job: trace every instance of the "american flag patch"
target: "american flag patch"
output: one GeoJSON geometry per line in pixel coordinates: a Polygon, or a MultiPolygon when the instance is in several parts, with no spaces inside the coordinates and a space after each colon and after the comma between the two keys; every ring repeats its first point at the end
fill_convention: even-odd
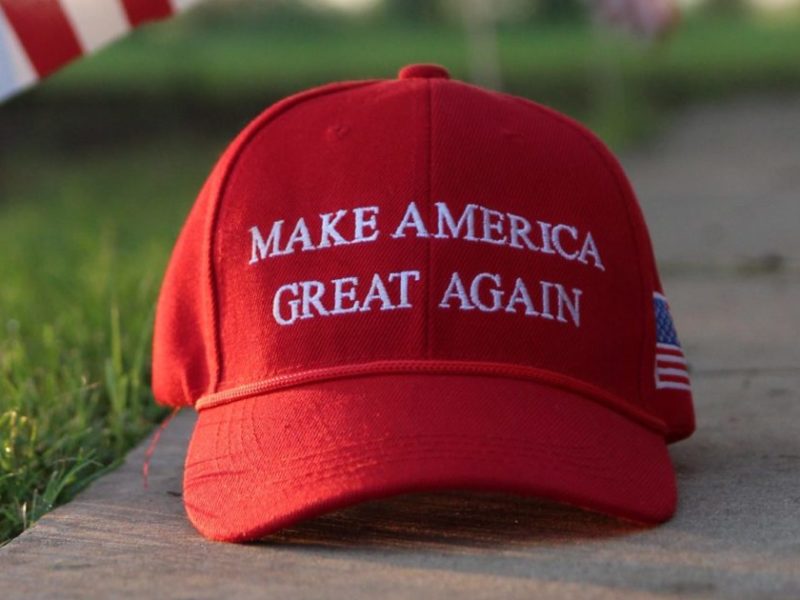
{"type": "Polygon", "coordinates": [[[655,385],[657,389],[672,389],[690,391],[690,380],[686,361],[669,311],[668,302],[665,296],[659,293],[654,293],[653,300],[655,313],[656,335],[655,385]]]}

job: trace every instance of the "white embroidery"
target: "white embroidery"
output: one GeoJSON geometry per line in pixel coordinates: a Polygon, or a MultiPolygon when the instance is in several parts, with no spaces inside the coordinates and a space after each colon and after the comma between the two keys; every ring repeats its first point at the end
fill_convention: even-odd
{"type": "MultiPolygon", "coordinates": [[[[445,202],[435,202],[436,214],[435,230],[428,229],[434,224],[428,224],[414,201],[407,205],[402,217],[390,237],[396,239],[409,237],[460,240],[528,250],[558,256],[568,261],[575,261],[606,270],[591,231],[581,232],[574,225],[536,221],[539,233],[535,236],[532,223],[525,217],[472,203],[466,204],[457,219],[445,202]]],[[[379,206],[367,206],[319,214],[319,233],[302,217],[296,221],[291,234],[284,244],[282,237],[285,223],[283,219],[273,222],[266,240],[258,226],[249,227],[251,248],[249,264],[253,264],[271,257],[292,254],[297,251],[309,251],[359,243],[373,242],[379,239],[380,231],[378,226],[379,206]]]]}
{"type": "Polygon", "coordinates": [[[461,303],[460,310],[473,310],[475,307],[471,304],[465,288],[458,273],[454,272],[451,276],[450,282],[438,306],[441,308],[450,308],[450,298],[457,298],[461,303]]]}
{"type": "Polygon", "coordinates": [[[375,241],[378,237],[379,233],[377,226],[377,216],[379,213],[379,207],[375,206],[359,207],[354,209],[355,220],[354,233],[354,238],[351,243],[362,243],[375,241]],[[371,233],[367,234],[366,231],[371,229],[371,233]]]}
{"type": "Polygon", "coordinates": [[[506,295],[500,274],[480,273],[471,280],[468,292],[459,272],[454,272],[438,306],[442,309],[453,309],[452,300],[457,300],[456,308],[463,311],[474,310],[491,313],[501,311],[518,314],[520,305],[524,316],[539,317],[564,323],[570,323],[576,327],[580,327],[581,317],[580,299],[583,293],[581,289],[575,288],[567,289],[562,284],[545,281],[538,281],[540,308],[538,312],[528,289],[522,278],[516,278],[513,289],[506,302],[502,301],[506,295]],[[555,304],[557,314],[553,314],[551,308],[555,304]],[[491,301],[486,302],[487,294],[491,301]]]}
{"type": "Polygon", "coordinates": [[[676,332],[669,310],[669,304],[666,297],[658,292],[653,292],[653,303],[655,315],[656,341],[655,348],[655,387],[659,390],[665,389],[691,391],[691,384],[687,363],[676,332]]]}
{"type": "Polygon", "coordinates": [[[387,279],[391,282],[396,279],[400,279],[400,301],[396,307],[397,308],[411,308],[408,297],[408,289],[409,279],[413,278],[414,281],[420,281],[420,271],[403,271],[398,273],[390,273],[387,279]]]}
{"type": "Polygon", "coordinates": [[[358,312],[369,312],[374,310],[387,311],[413,308],[410,298],[410,283],[420,281],[420,273],[417,269],[390,273],[385,279],[378,273],[372,274],[368,290],[360,292],[363,297],[359,300],[360,279],[354,276],[331,279],[330,285],[320,281],[312,280],[288,283],[279,287],[273,298],[273,317],[278,324],[283,326],[292,325],[298,320],[333,316],[358,312]]]}
{"type": "Polygon", "coordinates": [[[503,291],[498,289],[501,284],[501,279],[499,275],[487,273],[479,273],[473,280],[470,287],[470,299],[475,307],[484,312],[494,312],[500,309],[500,305],[502,300],[503,291]],[[480,287],[483,280],[488,280],[494,283],[496,287],[488,289],[492,298],[492,305],[485,305],[481,300],[480,287]]]}
{"type": "Polygon", "coordinates": [[[446,204],[442,202],[436,202],[435,205],[437,209],[437,232],[432,236],[439,239],[458,238],[461,234],[461,230],[465,225],[466,233],[462,239],[469,241],[477,241],[475,234],[474,212],[479,206],[475,204],[467,204],[457,223],[446,204]],[[450,230],[449,236],[445,231],[445,226],[450,230]]]}
{"type": "Polygon", "coordinates": [[[312,308],[316,309],[318,315],[323,316],[327,316],[328,312],[322,304],[321,299],[325,291],[325,286],[322,282],[316,281],[304,281],[299,283],[302,289],[302,311],[301,318],[305,319],[313,317],[312,308]]]}
{"type": "Polygon", "coordinates": [[[314,243],[310,228],[304,218],[298,218],[288,240],[282,244],[285,221],[281,219],[273,222],[266,240],[258,226],[250,227],[251,249],[249,264],[253,264],[271,257],[292,254],[297,250],[296,245],[302,251],[309,251],[359,243],[372,242],[378,239],[379,233],[377,219],[379,212],[379,206],[365,206],[350,210],[340,209],[334,212],[319,214],[319,230],[318,243],[314,243]],[[352,227],[352,238],[345,232],[352,227]],[[352,225],[345,225],[344,220],[352,220],[352,225]]]}
{"type": "Polygon", "coordinates": [[[571,226],[562,224],[559,224],[552,228],[552,244],[558,254],[567,260],[575,260],[578,255],[578,251],[571,253],[566,252],[563,248],[561,242],[561,232],[566,231],[569,233],[573,240],[577,240],[578,234],[577,229],[571,226]]]}
{"type": "Polygon", "coordinates": [[[515,286],[505,310],[510,313],[516,313],[516,305],[521,303],[525,309],[524,314],[527,316],[538,316],[538,312],[535,309],[529,293],[526,286],[521,278],[517,278],[515,282],[515,286]]]}
{"type": "Polygon", "coordinates": [[[481,241],[497,245],[506,245],[507,241],[507,236],[503,234],[503,226],[505,219],[505,214],[498,211],[482,207],[483,217],[483,236],[481,241]],[[501,237],[493,237],[493,233],[501,234],[501,237]]]}
{"type": "Polygon", "coordinates": [[[286,244],[286,248],[284,253],[290,253],[294,251],[294,245],[298,243],[302,245],[301,250],[306,251],[313,250],[314,246],[311,241],[310,234],[304,219],[300,218],[297,222],[295,227],[286,244]]]}
{"type": "Polygon", "coordinates": [[[600,255],[591,232],[588,232],[577,260],[584,264],[588,264],[587,255],[593,257],[594,261],[594,266],[605,272],[605,268],[600,257],[600,255]]]}
{"type": "Polygon", "coordinates": [[[654,299],[660,300],[664,302],[668,305],[669,303],[667,297],[663,294],[659,292],[653,292],[653,295],[654,299]]]}
{"type": "Polygon", "coordinates": [[[283,295],[287,292],[297,296],[299,292],[299,287],[297,283],[293,283],[280,286],[273,297],[273,316],[277,323],[281,325],[291,325],[299,318],[299,308],[300,300],[296,299],[289,300],[287,303],[290,309],[291,316],[288,318],[283,317],[281,310],[281,303],[283,295]]]}
{"type": "Polygon", "coordinates": [[[510,239],[509,246],[515,248],[521,249],[526,248],[535,251],[540,249],[528,238],[531,231],[531,225],[529,221],[523,217],[510,213],[508,214],[510,229],[510,239]],[[525,242],[525,246],[519,243],[520,238],[525,242]]]}
{"type": "Polygon", "coordinates": [[[326,248],[331,246],[329,239],[334,238],[334,245],[342,245],[350,243],[335,229],[338,222],[347,214],[347,210],[339,210],[334,213],[329,213],[321,214],[321,238],[317,248],[326,248]]]}
{"type": "Polygon", "coordinates": [[[358,284],[358,277],[344,277],[332,280],[334,287],[334,307],[330,312],[331,315],[345,314],[356,312],[359,308],[359,304],[356,298],[356,287],[358,284]],[[346,308],[343,305],[344,300],[347,300],[353,304],[346,308]],[[344,290],[344,284],[351,285],[350,289],[344,290]]]}
{"type": "Polygon", "coordinates": [[[575,288],[572,289],[573,297],[571,301],[566,289],[562,284],[556,283],[555,285],[558,295],[558,307],[557,320],[564,323],[568,322],[564,315],[564,309],[566,308],[570,315],[573,323],[576,327],[580,327],[580,298],[582,294],[582,290],[575,288]]]}
{"type": "Polygon", "coordinates": [[[554,318],[550,310],[550,290],[555,284],[545,281],[540,282],[542,306],[540,313],[540,316],[549,320],[553,320],[554,318]]]}
{"type": "Polygon", "coordinates": [[[411,202],[408,206],[402,220],[391,237],[396,238],[401,238],[405,237],[405,229],[412,228],[416,229],[416,237],[428,238],[429,236],[427,229],[415,202],[411,202]]]}
{"type": "Polygon", "coordinates": [[[380,300],[381,304],[380,310],[382,311],[395,309],[396,307],[391,301],[387,290],[380,276],[376,272],[373,276],[371,285],[367,294],[362,303],[360,310],[362,312],[366,312],[371,310],[371,303],[376,300],[380,300]]]}
{"type": "Polygon", "coordinates": [[[536,221],[540,227],[540,229],[542,244],[541,252],[545,254],[553,254],[557,253],[553,250],[551,243],[551,231],[552,224],[540,221],[536,221]]]}
{"type": "MultiPolygon", "coordinates": [[[[460,214],[454,215],[445,202],[435,202],[436,214],[435,231],[414,202],[410,202],[390,237],[396,239],[410,237],[468,241],[531,251],[555,256],[566,261],[577,262],[605,270],[592,233],[564,223],[533,222],[522,216],[471,203],[465,205],[460,214]]],[[[278,325],[291,325],[299,320],[348,314],[413,308],[411,289],[412,283],[421,281],[420,270],[405,270],[382,275],[374,272],[368,282],[356,276],[339,277],[326,282],[311,280],[291,282],[280,286],[273,297],[273,316],[278,325]]],[[[513,277],[513,286],[505,285],[499,273],[481,272],[465,283],[459,272],[453,272],[437,307],[444,310],[478,311],[484,313],[502,312],[581,326],[582,290],[544,279],[528,285],[522,277],[513,277]]],[[[377,241],[380,236],[378,206],[364,206],[318,214],[319,221],[310,227],[305,217],[297,218],[288,237],[284,240],[286,222],[282,219],[273,222],[266,239],[258,226],[250,226],[250,265],[277,256],[377,241]]],[[[669,370],[686,364],[680,357],[664,357],[663,376],[675,376],[669,370]]],[[[425,289],[439,289],[440,282],[431,282],[425,289]]]]}
{"type": "Polygon", "coordinates": [[[280,254],[279,248],[281,232],[284,220],[274,222],[269,235],[265,242],[258,227],[254,226],[249,229],[252,241],[251,248],[251,257],[249,264],[253,264],[268,257],[280,254]]]}

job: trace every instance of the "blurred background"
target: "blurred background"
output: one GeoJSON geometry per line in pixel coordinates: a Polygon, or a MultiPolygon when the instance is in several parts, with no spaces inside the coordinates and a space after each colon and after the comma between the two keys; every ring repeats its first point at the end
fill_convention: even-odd
{"type": "Polygon", "coordinates": [[[800,91],[800,0],[683,0],[680,20],[667,34],[638,35],[600,20],[578,0],[211,0],[176,18],[142,28],[110,47],[65,68],[36,87],[0,105],[0,544],[118,461],[165,413],[153,405],[149,389],[149,361],[153,308],[165,264],[181,224],[203,180],[228,141],[263,108],[282,97],[307,87],[341,79],[391,77],[406,63],[433,62],[445,65],[453,76],[534,99],[584,122],[618,152],[647,147],[683,108],[698,104],[711,107],[739,96],[780,96],[800,91]]]}

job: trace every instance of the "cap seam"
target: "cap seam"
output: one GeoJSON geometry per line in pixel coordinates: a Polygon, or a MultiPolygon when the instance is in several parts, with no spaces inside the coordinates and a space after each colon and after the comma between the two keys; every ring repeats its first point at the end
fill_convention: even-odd
{"type": "MultiPolygon", "coordinates": [[[[224,368],[218,296],[218,286],[214,251],[216,243],[217,224],[222,208],[222,200],[233,172],[241,156],[258,134],[275,119],[307,100],[327,95],[373,85],[385,80],[367,80],[329,85],[302,92],[270,107],[255,120],[245,132],[224,168],[224,174],[221,182],[212,198],[209,224],[207,256],[211,314],[214,334],[214,355],[215,361],[213,377],[208,387],[211,391],[216,393],[222,380],[224,368]]],[[[574,123],[556,112],[529,100],[510,97],[553,117],[580,135],[600,158],[614,181],[617,191],[621,196],[638,259],[637,263],[642,295],[646,301],[647,287],[642,266],[641,248],[634,225],[629,204],[629,196],[621,183],[617,170],[595,140],[574,123]]],[[[426,80],[427,94],[427,189],[426,197],[429,217],[431,212],[432,176],[432,81],[426,80]]],[[[424,356],[432,356],[429,297],[425,314],[424,356]]],[[[644,361],[637,370],[637,387],[640,397],[647,401],[642,377],[645,366],[644,361]]],[[[646,357],[646,336],[647,313],[643,310],[642,337],[640,355],[646,357]]],[[[431,267],[431,242],[427,240],[426,249],[427,267],[429,274],[431,267]]]]}
{"type": "Polygon", "coordinates": [[[365,80],[361,81],[341,82],[322,86],[301,92],[270,106],[252,121],[242,133],[230,144],[236,147],[224,166],[224,173],[217,189],[211,198],[206,235],[208,246],[206,250],[208,288],[210,293],[210,308],[212,324],[215,363],[211,380],[208,387],[213,391],[217,390],[223,376],[223,360],[216,269],[214,250],[216,242],[217,224],[221,210],[222,199],[238,161],[253,140],[268,125],[288,111],[306,101],[340,92],[347,91],[380,83],[386,80],[365,80]]]}
{"type": "MultiPolygon", "coordinates": [[[[427,142],[426,197],[428,222],[431,223],[432,207],[432,167],[433,163],[432,156],[433,143],[432,138],[433,134],[432,129],[433,125],[432,108],[432,83],[429,78],[426,82],[427,95],[426,110],[426,132],[427,142]]],[[[432,259],[432,243],[429,236],[426,241],[426,286],[424,354],[427,358],[431,358],[433,351],[431,341],[431,301],[430,286],[432,259]]]]}
{"type": "Polygon", "coordinates": [[[292,374],[275,376],[245,385],[205,395],[196,401],[195,408],[200,411],[254,397],[309,384],[341,379],[369,376],[399,374],[462,375],[502,377],[543,383],[580,394],[662,435],[668,431],[663,421],[639,408],[629,405],[614,394],[596,386],[563,374],[534,367],[504,363],[444,360],[388,360],[320,368],[292,374]]]}
{"type": "MultiPolygon", "coordinates": [[[[549,108],[526,99],[512,96],[508,96],[516,101],[520,101],[540,111],[553,117],[579,134],[601,160],[612,178],[617,191],[621,198],[633,242],[637,255],[637,268],[641,287],[642,305],[650,301],[648,297],[648,286],[642,266],[642,252],[631,213],[630,199],[625,186],[620,179],[619,168],[607,155],[608,151],[595,139],[577,123],[573,122],[563,115],[549,108]]],[[[652,399],[645,394],[644,383],[642,375],[646,365],[644,361],[649,354],[647,350],[647,326],[648,318],[647,309],[642,312],[642,336],[639,353],[642,358],[642,362],[637,370],[637,387],[639,395],[648,405],[652,407],[652,399]]]]}
{"type": "MultiPolygon", "coordinates": [[[[481,454],[475,454],[475,439],[469,436],[443,435],[438,439],[447,441],[448,451],[442,451],[436,441],[424,437],[411,435],[406,437],[393,436],[384,440],[355,445],[356,450],[367,450],[370,454],[369,463],[377,460],[385,464],[388,457],[389,462],[404,462],[408,459],[431,459],[444,460],[462,457],[474,460],[489,460],[493,462],[497,458],[506,457],[512,452],[517,459],[541,458],[543,454],[555,455],[564,461],[557,469],[549,467],[560,472],[567,470],[584,474],[587,467],[591,469],[594,479],[609,482],[620,482],[620,477],[609,474],[611,467],[581,458],[569,457],[564,448],[531,444],[529,439],[509,438],[481,438],[481,454]],[[402,452],[403,458],[397,458],[402,452]]],[[[312,477],[316,483],[341,476],[342,470],[349,473],[371,467],[360,457],[347,457],[345,461],[335,457],[322,461],[315,461],[314,468],[299,474],[295,477],[274,473],[268,484],[292,487],[299,480],[306,480],[312,477]]],[[[253,467],[259,466],[253,463],[250,455],[245,453],[245,457],[253,467]]],[[[284,462],[292,462],[292,458],[287,458],[284,462]]],[[[305,460],[304,456],[294,460],[305,460]]]]}

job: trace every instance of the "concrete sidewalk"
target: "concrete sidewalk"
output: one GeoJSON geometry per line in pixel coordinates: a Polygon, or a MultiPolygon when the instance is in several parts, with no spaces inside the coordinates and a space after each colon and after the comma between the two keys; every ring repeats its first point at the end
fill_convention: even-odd
{"type": "Polygon", "coordinates": [[[313,520],[259,544],[233,545],[205,542],[185,520],[180,495],[182,460],[194,418],[190,412],[181,413],[165,433],[151,466],[150,490],[143,489],[140,475],[144,444],[120,468],[0,550],[0,588],[3,598],[157,596],[175,598],[251,597],[356,598],[460,597],[479,598],[647,598],[651,597],[800,598],[800,202],[800,98],[741,100],[713,110],[700,108],[683,115],[668,135],[623,159],[647,215],[674,314],[692,366],[699,428],[694,437],[671,448],[679,479],[680,505],[676,518],[659,528],[643,529],[554,504],[505,496],[459,493],[414,495],[368,504],[313,520]]]}

